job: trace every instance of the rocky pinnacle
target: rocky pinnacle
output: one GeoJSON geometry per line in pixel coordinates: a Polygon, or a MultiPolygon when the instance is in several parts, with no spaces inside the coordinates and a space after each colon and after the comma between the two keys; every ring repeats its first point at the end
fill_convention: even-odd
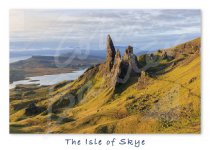
{"type": "Polygon", "coordinates": [[[106,60],[107,68],[110,72],[113,66],[116,52],[115,49],[114,45],[110,36],[109,34],[107,37],[106,45],[107,51],[107,56],[106,60]]]}

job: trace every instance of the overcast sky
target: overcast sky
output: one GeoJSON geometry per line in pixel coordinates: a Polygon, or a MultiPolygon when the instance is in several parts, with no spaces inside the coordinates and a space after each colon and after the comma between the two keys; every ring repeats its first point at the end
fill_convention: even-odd
{"type": "Polygon", "coordinates": [[[107,34],[110,34],[116,46],[123,46],[132,45],[137,50],[153,50],[170,47],[175,45],[201,36],[201,14],[200,10],[33,10],[27,9],[29,10],[10,10],[10,50],[28,50],[41,49],[46,50],[53,49],[51,50],[68,49],[78,49],[101,50],[105,49],[105,42],[107,34]]]}

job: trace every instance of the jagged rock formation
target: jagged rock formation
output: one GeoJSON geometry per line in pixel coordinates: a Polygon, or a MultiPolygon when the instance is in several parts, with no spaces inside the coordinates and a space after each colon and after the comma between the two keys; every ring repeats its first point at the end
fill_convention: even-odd
{"type": "Polygon", "coordinates": [[[113,79],[112,83],[114,83],[114,85],[117,81],[117,79],[121,73],[121,68],[122,62],[121,55],[119,50],[117,50],[114,61],[114,64],[112,69],[111,72],[113,75],[113,79]]]}
{"type": "Polygon", "coordinates": [[[110,72],[113,66],[116,52],[115,49],[114,45],[110,36],[109,34],[107,37],[106,47],[107,51],[106,63],[108,72],[109,70],[110,72]]]}
{"type": "Polygon", "coordinates": [[[106,64],[105,67],[106,68],[104,72],[103,76],[109,78],[106,80],[110,80],[111,82],[112,83],[106,86],[110,86],[113,88],[115,87],[116,83],[126,83],[132,73],[139,73],[140,71],[138,67],[137,57],[136,56],[133,52],[133,47],[129,45],[126,49],[122,58],[119,50],[116,51],[112,40],[109,34],[107,37],[107,56],[105,64],[106,64]]]}
{"type": "Polygon", "coordinates": [[[139,85],[145,85],[146,80],[141,77],[144,73],[144,72],[151,73],[151,76],[155,76],[155,75],[164,73],[164,69],[167,68],[173,69],[175,66],[175,64],[179,63],[179,60],[183,59],[183,56],[191,54],[199,54],[200,46],[199,44],[194,42],[190,42],[186,44],[179,45],[179,46],[173,49],[169,49],[159,50],[156,52],[149,54],[145,55],[146,59],[144,62],[145,65],[142,67],[138,62],[137,57],[133,52],[133,47],[129,45],[125,50],[125,51],[122,58],[120,52],[121,51],[115,49],[113,42],[110,35],[108,35],[107,38],[107,46],[106,44],[107,50],[107,57],[105,62],[105,66],[102,66],[102,71],[104,67],[105,69],[102,74],[102,76],[106,79],[104,80],[111,81],[104,85],[107,87],[114,88],[117,84],[118,83],[123,84],[127,82],[132,76],[140,76],[139,80],[142,80],[139,85]],[[178,62],[165,63],[167,64],[163,65],[160,62],[164,60],[169,62],[170,61],[174,60],[176,57],[177,61],[178,62]]]}
{"type": "Polygon", "coordinates": [[[130,58],[133,53],[133,47],[129,45],[127,49],[125,50],[123,59],[125,59],[123,60],[128,62],[130,58]]]}

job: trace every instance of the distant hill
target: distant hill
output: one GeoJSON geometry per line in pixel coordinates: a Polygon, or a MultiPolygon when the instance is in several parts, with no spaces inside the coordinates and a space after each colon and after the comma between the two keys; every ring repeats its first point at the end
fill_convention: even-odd
{"type": "Polygon", "coordinates": [[[96,58],[105,59],[106,55],[106,52],[102,50],[92,50],[88,51],[84,50],[79,50],[81,51],[70,51],[66,53],[60,55],[63,56],[71,56],[73,55],[79,57],[83,57],[87,56],[92,58],[96,58]]]}
{"type": "Polygon", "coordinates": [[[28,77],[42,75],[56,74],[63,73],[68,73],[72,71],[77,70],[81,68],[87,68],[93,65],[100,63],[104,61],[104,59],[91,56],[89,56],[86,58],[81,58],[66,56],[33,56],[30,58],[25,60],[21,60],[13,63],[10,63],[10,82],[25,79],[23,78],[28,77]]]}
{"type": "Polygon", "coordinates": [[[26,57],[33,56],[40,56],[38,55],[47,56],[58,56],[62,54],[66,53],[70,50],[58,50],[60,51],[52,50],[27,50],[21,51],[15,50],[17,51],[10,51],[10,58],[19,57],[24,57],[28,56],[26,57]]]}
{"type": "Polygon", "coordinates": [[[110,36],[108,34],[106,48],[106,59],[102,63],[93,66],[86,70],[84,74],[77,79],[70,83],[65,81],[52,86],[38,87],[33,85],[27,86],[21,85],[10,91],[10,132],[15,133],[108,133],[200,133],[201,114],[200,67],[200,51],[201,43],[200,38],[184,43],[172,48],[166,49],[161,49],[157,51],[137,56],[133,51],[133,46],[128,46],[124,52],[116,51],[115,47],[110,36]]]}
{"type": "MultiPolygon", "coordinates": [[[[105,49],[103,50],[88,50],[90,51],[85,50],[75,51],[77,52],[73,51],[70,51],[66,53],[61,54],[61,56],[70,56],[75,55],[77,56],[86,54],[87,55],[92,57],[101,58],[105,59],[106,57],[106,51],[105,49]]],[[[117,49],[122,53],[124,52],[127,47],[123,46],[115,46],[115,49],[117,49]]],[[[148,53],[151,53],[151,51],[147,51],[143,50],[140,51],[139,49],[138,52],[135,54],[140,55],[148,53]]]]}

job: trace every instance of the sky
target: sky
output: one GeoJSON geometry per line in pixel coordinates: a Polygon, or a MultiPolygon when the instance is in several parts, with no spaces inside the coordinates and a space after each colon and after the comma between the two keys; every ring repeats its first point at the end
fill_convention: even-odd
{"type": "Polygon", "coordinates": [[[43,10],[35,9],[14,9],[10,11],[10,50],[13,51],[46,50],[76,50],[80,49],[91,50],[104,50],[106,46],[106,36],[110,34],[115,45],[123,47],[130,45],[134,47],[134,51],[149,50],[154,50],[171,47],[176,45],[201,36],[201,14],[200,10],[149,10],[145,9],[141,10],[99,10],[59,10],[47,9],[43,10]]]}

